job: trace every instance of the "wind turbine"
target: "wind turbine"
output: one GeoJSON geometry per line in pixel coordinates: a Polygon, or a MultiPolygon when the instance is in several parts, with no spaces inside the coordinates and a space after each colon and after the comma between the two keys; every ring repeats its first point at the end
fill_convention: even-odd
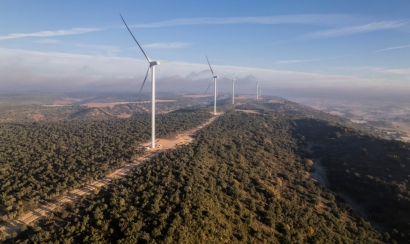
{"type": "Polygon", "coordinates": [[[258,83],[260,81],[256,80],[256,100],[260,99],[259,98],[259,96],[258,83]]]}
{"type": "Polygon", "coordinates": [[[234,98],[235,94],[234,89],[234,81],[237,80],[235,79],[241,75],[240,73],[239,75],[238,75],[234,78],[233,79],[225,77],[223,78],[228,79],[232,81],[232,104],[234,104],[234,98]]]}
{"type": "Polygon", "coordinates": [[[126,23],[121,14],[120,13],[121,18],[123,21],[129,32],[139,47],[146,58],[149,64],[149,66],[147,72],[140,90],[138,95],[140,94],[142,90],[148,76],[150,70],[152,71],[152,75],[151,82],[152,83],[151,90],[152,91],[151,104],[152,105],[151,114],[152,115],[151,122],[151,147],[155,149],[155,67],[156,65],[160,65],[160,61],[151,61],[142,48],[130,30],[126,23]]]}
{"type": "Polygon", "coordinates": [[[205,93],[207,92],[213,81],[214,83],[214,115],[217,115],[216,110],[216,101],[217,87],[216,80],[218,77],[219,76],[215,75],[212,69],[208,59],[206,55],[206,58],[208,63],[213,77],[212,80],[205,93]]]}

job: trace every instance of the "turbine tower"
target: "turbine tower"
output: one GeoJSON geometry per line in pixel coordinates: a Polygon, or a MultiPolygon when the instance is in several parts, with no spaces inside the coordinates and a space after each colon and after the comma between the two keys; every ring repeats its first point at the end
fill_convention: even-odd
{"type": "Polygon", "coordinates": [[[126,23],[121,14],[120,13],[121,18],[123,21],[129,32],[135,41],[146,58],[149,64],[149,66],[147,72],[140,90],[139,93],[140,94],[143,88],[147,78],[150,70],[151,70],[152,77],[151,82],[152,83],[151,88],[152,95],[151,98],[151,103],[152,107],[151,112],[151,117],[152,115],[151,122],[151,148],[155,148],[155,67],[156,65],[160,65],[160,61],[151,61],[142,48],[130,30],[126,23]]]}
{"type": "Polygon", "coordinates": [[[213,81],[214,83],[214,115],[217,115],[216,110],[216,103],[217,89],[217,85],[216,83],[218,76],[214,74],[213,70],[212,69],[208,59],[206,55],[206,58],[208,63],[213,77],[212,80],[205,93],[207,92],[209,88],[213,81]]]}
{"type": "Polygon", "coordinates": [[[232,104],[234,104],[234,98],[235,94],[234,89],[234,83],[237,77],[238,77],[242,74],[239,74],[239,75],[232,79],[227,77],[224,77],[224,78],[232,81],[232,104]]]}
{"type": "Polygon", "coordinates": [[[257,93],[259,93],[258,88],[258,82],[259,82],[257,79],[256,84],[256,100],[260,99],[259,98],[259,94],[257,93]]]}

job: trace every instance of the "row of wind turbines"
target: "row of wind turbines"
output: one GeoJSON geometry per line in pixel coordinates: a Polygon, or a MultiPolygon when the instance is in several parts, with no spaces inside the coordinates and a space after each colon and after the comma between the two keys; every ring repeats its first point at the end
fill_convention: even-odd
{"type": "MultiPolygon", "coordinates": [[[[208,57],[206,56],[207,61],[212,74],[212,78],[211,82],[208,87],[204,94],[206,94],[213,82],[214,84],[214,115],[217,115],[216,110],[216,106],[217,88],[217,84],[216,79],[219,78],[217,75],[215,75],[210,64],[208,57]]],[[[220,78],[231,80],[232,82],[232,104],[236,103],[235,102],[234,98],[235,96],[234,84],[235,80],[242,74],[240,74],[233,78],[223,77],[220,78]]],[[[259,100],[261,89],[258,89],[258,83],[260,82],[253,77],[256,81],[256,100],[259,100]],[[259,90],[259,94],[258,92],[259,90]]]]}
{"type": "MultiPolygon", "coordinates": [[[[148,69],[140,90],[139,93],[140,94],[142,90],[147,79],[148,75],[151,69],[151,94],[152,92],[151,99],[151,148],[155,148],[155,66],[162,64],[158,61],[153,61],[149,59],[149,58],[140,45],[129,28],[121,14],[120,15],[121,18],[129,32],[137,44],[147,60],[149,64],[148,69]]],[[[217,91],[217,80],[218,76],[214,74],[213,70],[207,56],[206,57],[207,61],[212,74],[212,80],[205,93],[206,94],[213,82],[214,84],[214,115],[217,115],[216,109],[217,91]]],[[[232,81],[232,104],[236,103],[235,102],[234,98],[235,94],[234,85],[235,80],[242,74],[239,75],[232,79],[224,77],[220,78],[228,79],[232,81]]],[[[259,96],[261,95],[261,91],[258,87],[259,81],[254,78],[256,81],[256,100],[259,100],[259,96]]]]}

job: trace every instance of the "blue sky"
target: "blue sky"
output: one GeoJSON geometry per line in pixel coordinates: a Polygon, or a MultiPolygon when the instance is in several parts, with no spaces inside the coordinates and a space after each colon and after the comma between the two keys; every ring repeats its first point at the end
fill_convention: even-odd
{"type": "MultiPolygon", "coordinates": [[[[315,89],[336,89],[348,92],[355,88],[365,91],[410,91],[410,1],[212,1],[177,1],[2,1],[0,11],[0,89],[6,90],[43,88],[80,90],[85,89],[127,90],[140,86],[147,67],[144,57],[123,25],[119,13],[124,17],[132,31],[151,59],[172,61],[158,67],[158,91],[172,89],[202,92],[207,86],[211,77],[206,65],[206,53],[216,72],[225,76],[235,76],[240,73],[244,73],[239,81],[238,90],[244,92],[250,90],[252,81],[251,75],[255,76],[267,93],[315,89]]],[[[229,91],[229,84],[220,80],[221,91],[229,91]]]]}

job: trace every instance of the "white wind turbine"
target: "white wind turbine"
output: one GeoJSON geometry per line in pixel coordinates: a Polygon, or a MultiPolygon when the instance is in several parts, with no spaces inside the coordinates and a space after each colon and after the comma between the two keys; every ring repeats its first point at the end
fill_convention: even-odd
{"type": "Polygon", "coordinates": [[[256,100],[260,99],[259,98],[259,94],[258,85],[259,81],[258,80],[257,81],[255,77],[256,83],[256,100]]]}
{"type": "Polygon", "coordinates": [[[218,77],[217,75],[214,75],[214,73],[212,69],[208,59],[206,55],[206,58],[208,63],[213,77],[212,80],[205,93],[207,92],[213,81],[214,83],[214,115],[217,115],[216,110],[216,102],[217,86],[216,82],[218,77]]]}
{"type": "Polygon", "coordinates": [[[149,66],[147,72],[140,90],[139,93],[140,94],[145,83],[148,75],[149,71],[152,70],[152,77],[151,81],[152,85],[151,88],[152,92],[151,103],[152,107],[151,112],[152,117],[151,120],[151,147],[155,149],[155,67],[156,65],[160,65],[160,61],[151,61],[142,48],[130,30],[126,23],[121,14],[120,15],[123,21],[129,32],[139,47],[146,58],[149,64],[149,66]]]}
{"type": "Polygon", "coordinates": [[[232,104],[234,104],[234,98],[235,94],[234,89],[234,83],[237,77],[238,77],[242,74],[237,75],[235,78],[232,79],[227,77],[224,77],[224,78],[232,81],[232,104]]]}

